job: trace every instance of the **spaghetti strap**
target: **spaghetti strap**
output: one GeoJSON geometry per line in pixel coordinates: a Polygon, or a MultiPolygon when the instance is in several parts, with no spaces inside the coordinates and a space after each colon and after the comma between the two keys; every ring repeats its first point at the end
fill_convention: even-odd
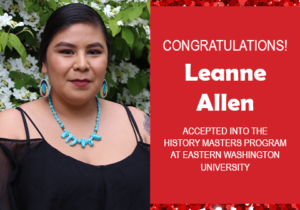
{"type": "Polygon", "coordinates": [[[125,109],[128,115],[128,117],[129,119],[135,134],[137,142],[140,142],[144,143],[139,131],[138,127],[131,112],[127,106],[124,106],[125,109]],[[137,133],[140,139],[140,141],[138,139],[136,133],[137,133]]]}
{"type": "Polygon", "coordinates": [[[24,126],[26,134],[26,140],[29,140],[30,138],[29,130],[28,127],[26,119],[24,115],[24,114],[23,110],[19,107],[15,108],[20,111],[22,116],[24,126]]]}
{"type": "Polygon", "coordinates": [[[43,136],[37,127],[29,116],[22,108],[18,107],[16,109],[20,111],[22,115],[23,120],[26,133],[26,137],[28,141],[30,137],[29,132],[28,126],[26,121],[25,114],[27,117],[33,125],[38,132],[44,141],[44,137],[43,136]]]}

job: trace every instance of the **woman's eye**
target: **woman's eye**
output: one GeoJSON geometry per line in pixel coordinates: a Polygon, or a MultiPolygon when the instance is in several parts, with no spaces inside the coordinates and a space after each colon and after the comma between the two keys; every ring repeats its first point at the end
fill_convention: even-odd
{"type": "Polygon", "coordinates": [[[69,50],[63,50],[59,52],[65,54],[69,55],[73,54],[73,51],[69,50]]]}
{"type": "Polygon", "coordinates": [[[96,55],[97,54],[101,54],[101,52],[97,50],[91,50],[87,53],[89,54],[96,55]]]}

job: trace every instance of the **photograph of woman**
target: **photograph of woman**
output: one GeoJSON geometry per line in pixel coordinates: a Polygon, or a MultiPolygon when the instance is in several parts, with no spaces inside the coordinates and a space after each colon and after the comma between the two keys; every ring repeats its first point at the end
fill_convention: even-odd
{"type": "Polygon", "coordinates": [[[50,83],[45,78],[40,83],[40,95],[45,96],[36,100],[21,105],[15,109],[10,109],[0,112],[0,210],[6,210],[144,210],[149,209],[150,203],[150,119],[145,113],[134,107],[128,107],[103,99],[107,93],[106,70],[110,56],[110,43],[109,36],[103,21],[97,12],[92,8],[83,4],[69,4],[54,11],[47,21],[40,45],[39,58],[42,65],[42,73],[48,76],[50,83]],[[100,91],[102,99],[96,96],[100,91]]]}

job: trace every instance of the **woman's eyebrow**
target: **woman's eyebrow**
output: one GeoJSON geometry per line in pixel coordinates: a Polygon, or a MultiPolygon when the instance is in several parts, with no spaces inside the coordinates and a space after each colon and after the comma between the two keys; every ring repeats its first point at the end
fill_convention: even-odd
{"type": "MultiPolygon", "coordinates": [[[[73,44],[66,42],[62,42],[58,43],[55,47],[55,48],[58,47],[63,46],[72,48],[76,48],[77,46],[73,44]]],[[[98,46],[102,48],[103,49],[104,49],[103,45],[101,43],[97,42],[87,45],[87,48],[98,47],[98,46]]]]}
{"type": "Polygon", "coordinates": [[[61,42],[57,44],[54,48],[61,46],[69,47],[72,48],[76,48],[76,45],[69,43],[65,42],[61,42]]]}
{"type": "Polygon", "coordinates": [[[101,43],[97,42],[87,45],[87,48],[97,47],[98,46],[102,48],[103,49],[104,49],[103,45],[101,43]]]}

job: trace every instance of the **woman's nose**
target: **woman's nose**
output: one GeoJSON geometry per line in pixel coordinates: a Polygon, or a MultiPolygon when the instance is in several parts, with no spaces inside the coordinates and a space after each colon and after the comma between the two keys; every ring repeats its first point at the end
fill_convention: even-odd
{"type": "Polygon", "coordinates": [[[87,59],[86,54],[82,52],[83,53],[78,52],[78,53],[75,60],[73,68],[75,70],[85,71],[89,69],[89,65],[87,59]]]}

